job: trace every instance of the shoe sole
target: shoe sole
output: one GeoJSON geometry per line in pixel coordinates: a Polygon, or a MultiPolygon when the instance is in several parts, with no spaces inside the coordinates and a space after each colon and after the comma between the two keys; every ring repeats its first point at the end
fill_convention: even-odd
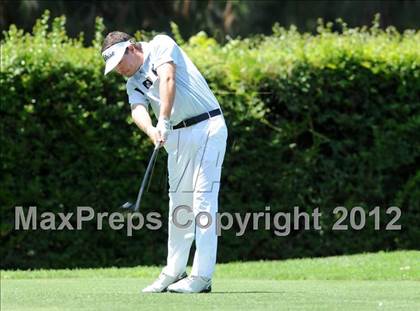
{"type": "Polygon", "coordinates": [[[213,290],[212,289],[210,285],[209,288],[205,289],[199,293],[209,293],[213,290]]]}
{"type": "MultiPolygon", "coordinates": [[[[203,289],[202,291],[198,292],[193,292],[198,294],[201,293],[209,293],[213,290],[212,289],[210,285],[207,289],[203,289]]],[[[172,293],[185,294],[185,292],[181,292],[173,290],[168,290],[166,291],[172,293]]]]}

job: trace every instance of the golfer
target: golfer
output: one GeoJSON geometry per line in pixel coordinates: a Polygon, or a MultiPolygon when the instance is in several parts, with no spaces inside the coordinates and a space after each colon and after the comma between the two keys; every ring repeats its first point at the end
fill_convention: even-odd
{"type": "Polygon", "coordinates": [[[227,136],[227,127],[219,104],[202,75],[184,52],[168,35],[157,35],[149,42],[136,42],[133,37],[123,32],[116,31],[108,34],[103,42],[102,55],[106,63],[105,74],[113,70],[128,78],[126,86],[132,117],[137,126],[148,135],[155,145],[162,145],[168,154],[169,202],[168,241],[167,263],[157,280],[142,290],[148,293],[166,292],[191,293],[210,292],[212,276],[215,268],[217,249],[217,238],[215,225],[216,213],[218,209],[218,196],[222,165],[225,153],[227,136]],[[186,269],[191,246],[194,239],[196,247],[191,275],[187,276],[186,269]],[[148,110],[150,106],[158,120],[156,126],[153,126],[148,110]]]}

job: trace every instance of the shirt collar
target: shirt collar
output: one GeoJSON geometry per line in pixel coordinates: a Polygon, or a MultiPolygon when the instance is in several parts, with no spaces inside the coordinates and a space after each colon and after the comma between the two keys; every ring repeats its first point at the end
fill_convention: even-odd
{"type": "Polygon", "coordinates": [[[143,68],[145,63],[146,63],[150,54],[150,44],[147,42],[140,42],[143,53],[143,64],[142,64],[134,75],[137,76],[143,71],[144,72],[143,68]]]}

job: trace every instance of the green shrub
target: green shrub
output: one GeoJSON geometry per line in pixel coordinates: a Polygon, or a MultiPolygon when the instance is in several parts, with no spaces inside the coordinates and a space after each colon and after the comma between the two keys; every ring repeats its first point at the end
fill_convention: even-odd
{"type": "MultiPolygon", "coordinates": [[[[219,247],[219,261],[316,256],[402,248],[416,248],[420,218],[419,166],[420,146],[418,135],[420,128],[420,32],[408,30],[400,34],[392,28],[382,31],[377,26],[349,29],[342,23],[341,33],[331,31],[333,25],[320,22],[318,35],[301,34],[295,28],[285,29],[275,24],[272,35],[230,40],[224,47],[202,32],[185,41],[177,33],[176,38],[201,70],[221,103],[230,131],[219,202],[221,212],[262,212],[268,204],[273,212],[290,212],[296,204],[309,213],[318,206],[323,214],[320,231],[295,230],[285,237],[276,237],[272,231],[247,231],[244,237],[236,237],[237,227],[221,235],[219,247]],[[343,232],[330,230],[337,219],[331,211],[338,205],[364,207],[367,211],[381,205],[381,231],[375,231],[370,217],[365,230],[343,232]],[[391,205],[400,206],[402,231],[384,231],[383,227],[392,218],[383,211],[391,205]]],[[[166,230],[153,231],[141,230],[126,238],[126,231],[98,230],[92,226],[80,231],[14,231],[14,207],[37,205],[38,211],[71,212],[81,205],[94,207],[97,212],[114,212],[127,198],[134,198],[153,146],[132,122],[124,88],[124,80],[113,73],[103,78],[103,62],[98,52],[104,27],[98,19],[96,40],[88,48],[82,45],[82,38],[72,40],[65,35],[65,18],[56,18],[49,30],[47,12],[35,26],[32,34],[24,33],[12,25],[2,41],[1,94],[1,214],[2,268],[76,267],[165,263],[166,254],[166,230]]],[[[144,197],[143,212],[157,211],[167,215],[166,172],[165,156],[160,155],[150,189],[144,197]]],[[[149,38],[151,34],[139,32],[136,37],[149,38]]]]}

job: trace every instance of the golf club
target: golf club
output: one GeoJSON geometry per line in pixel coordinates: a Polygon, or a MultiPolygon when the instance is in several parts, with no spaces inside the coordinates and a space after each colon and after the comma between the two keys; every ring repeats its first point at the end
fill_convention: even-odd
{"type": "Polygon", "coordinates": [[[120,208],[132,210],[135,212],[139,209],[142,196],[146,185],[152,170],[154,166],[155,161],[157,157],[158,152],[161,146],[160,144],[159,144],[154,147],[154,149],[150,159],[144,176],[141,184],[137,198],[135,205],[131,202],[127,202],[120,206],[122,207],[120,208]]]}

